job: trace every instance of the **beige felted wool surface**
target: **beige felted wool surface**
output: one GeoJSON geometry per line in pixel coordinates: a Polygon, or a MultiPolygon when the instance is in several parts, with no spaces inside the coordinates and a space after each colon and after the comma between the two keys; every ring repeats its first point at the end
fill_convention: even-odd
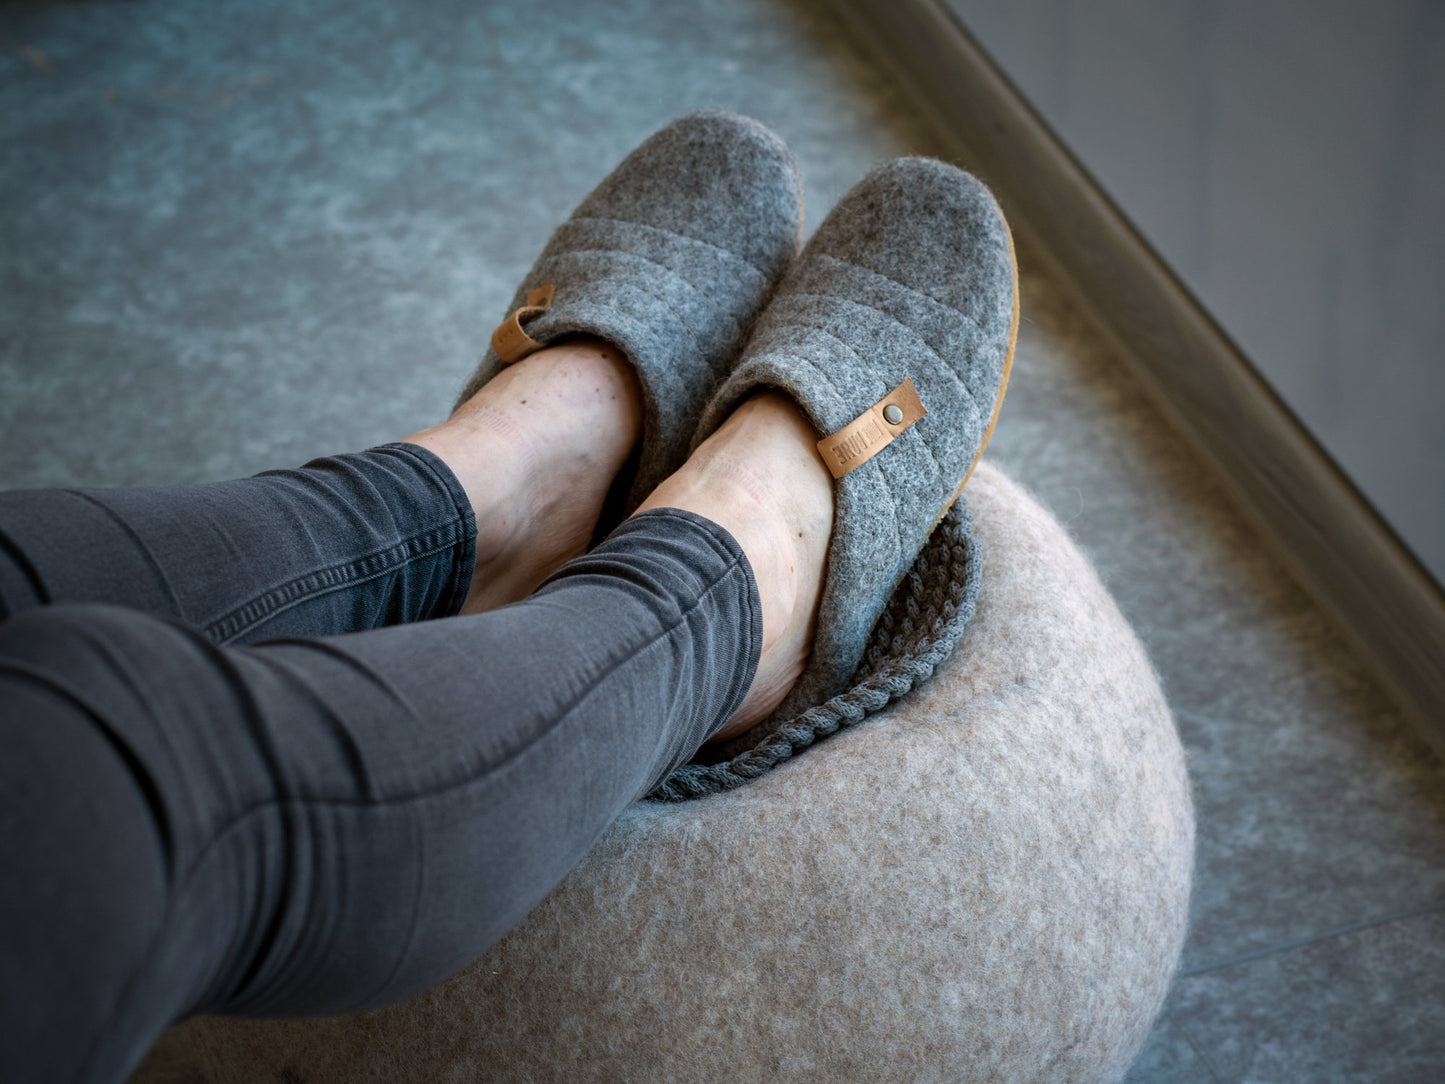
{"type": "Polygon", "coordinates": [[[557,890],[485,957],[437,988],[393,1007],[361,1015],[303,1021],[197,1020],[186,1027],[215,1084],[482,1081],[1090,1081],[1119,1079],[1143,1042],[1166,991],[1184,937],[1193,850],[1193,818],[1183,756],[1168,709],[1141,646],[1087,562],[1053,519],[1016,485],[985,463],[967,490],[986,563],[979,609],[957,652],[917,694],[737,790],[678,805],[640,803],[629,810],[557,890]]]}

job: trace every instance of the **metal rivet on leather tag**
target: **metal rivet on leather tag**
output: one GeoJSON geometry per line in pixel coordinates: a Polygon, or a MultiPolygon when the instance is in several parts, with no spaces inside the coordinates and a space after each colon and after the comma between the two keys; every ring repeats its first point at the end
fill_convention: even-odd
{"type": "Polygon", "coordinates": [[[876,455],[927,413],[910,378],[906,380],[837,431],[817,442],[818,452],[834,478],[841,478],[876,455]]]}

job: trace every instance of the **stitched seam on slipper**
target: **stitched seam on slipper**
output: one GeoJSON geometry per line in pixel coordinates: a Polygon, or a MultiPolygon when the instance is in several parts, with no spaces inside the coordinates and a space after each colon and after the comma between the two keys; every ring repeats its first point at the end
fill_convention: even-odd
{"type": "MultiPolygon", "coordinates": [[[[602,249],[569,249],[550,258],[548,262],[560,262],[571,256],[586,254],[599,254],[632,258],[658,267],[685,285],[701,298],[713,304],[715,310],[720,307],[688,279],[665,265],[636,254],[622,250],[602,249]]],[[[634,283],[618,282],[616,286],[633,289],[665,306],[691,336],[698,351],[702,353],[703,337],[667,299],[643,286],[634,283]]],[[[559,304],[558,309],[565,307],[559,304]]],[[[723,310],[731,318],[731,314],[723,310]]]]}
{"type": "Polygon", "coordinates": [[[914,296],[952,312],[971,324],[982,334],[984,329],[978,319],[958,308],[884,274],[851,262],[837,258],[826,253],[815,253],[813,258],[858,271],[869,277],[888,283],[914,296]]]}
{"type": "MultiPolygon", "coordinates": [[[[533,325],[549,321],[552,326],[540,330],[547,335],[577,333],[598,334],[589,321],[580,323],[573,318],[569,318],[564,307],[556,307],[540,318],[533,325]]],[[[647,338],[652,344],[652,352],[665,356],[671,352],[665,345],[665,341],[658,330],[623,314],[618,314],[611,307],[594,301],[590,307],[601,310],[605,316],[621,316],[634,324],[637,333],[647,338]]],[[[641,351],[636,357],[619,342],[615,342],[609,334],[600,335],[623,351],[635,365],[640,363],[641,351]]],[[[550,345],[552,340],[548,338],[544,345],[550,345]]]]}
{"type": "MultiPolygon", "coordinates": [[[[594,254],[632,259],[654,266],[670,277],[682,283],[695,295],[706,303],[715,313],[719,313],[731,323],[740,333],[743,322],[730,308],[718,302],[714,295],[704,290],[679,271],[649,257],[624,249],[578,248],[564,250],[548,258],[549,262],[563,261],[570,256],[584,254],[594,254]]],[[[665,299],[640,286],[636,288],[663,303],[668,304],[665,299]]]]}
{"type": "MultiPolygon", "coordinates": [[[[868,362],[849,344],[825,328],[795,320],[789,319],[787,325],[808,328],[836,342],[858,360],[863,367],[871,370],[868,362]]],[[[941,476],[947,476],[926,440],[921,440],[922,446],[941,476]]]]}
{"type": "Polygon", "coordinates": [[[732,260],[750,269],[766,280],[771,277],[771,272],[754,264],[742,256],[726,248],[705,240],[665,228],[629,220],[597,215],[575,215],[567,221],[572,222],[593,221],[638,228],[700,246],[724,254],[732,260]]]}
{"type": "MultiPolygon", "coordinates": [[[[891,314],[875,306],[834,295],[798,291],[788,293],[785,297],[813,298],[835,302],[877,313],[906,331],[937,359],[942,369],[954,379],[971,403],[977,402],[977,397],[969,387],[967,382],[943,356],[943,355],[916,331],[891,314]]],[[[788,323],[796,323],[790,318],[785,316],[784,320],[788,323]]]]}

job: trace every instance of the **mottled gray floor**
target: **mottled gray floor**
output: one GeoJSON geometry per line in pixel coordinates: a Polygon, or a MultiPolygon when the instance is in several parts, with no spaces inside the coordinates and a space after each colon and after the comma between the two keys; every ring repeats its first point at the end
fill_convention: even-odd
{"type": "MultiPolygon", "coordinates": [[[[6,3],[0,10],[0,485],[198,481],[246,473],[394,438],[441,416],[546,233],[626,150],[668,118],[699,106],[726,106],[759,116],[793,143],[806,174],[812,222],[875,161],[942,146],[824,8],[791,0],[513,4],[308,0],[192,4],[6,3]]],[[[1041,496],[1090,554],[1145,640],[1171,698],[1190,755],[1200,819],[1193,931],[1173,996],[1131,1079],[1141,1081],[1424,1081],[1445,1075],[1445,771],[1136,386],[1102,337],[1033,253],[1025,251],[1025,325],[1013,386],[990,455],[1041,496]]],[[[163,1043],[139,1078],[155,1084],[193,1079],[183,1049],[163,1043]]]]}

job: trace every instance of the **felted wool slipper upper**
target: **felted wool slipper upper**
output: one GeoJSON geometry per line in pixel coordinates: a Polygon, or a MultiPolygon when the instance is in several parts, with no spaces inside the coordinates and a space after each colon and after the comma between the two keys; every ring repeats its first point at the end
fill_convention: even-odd
{"type": "Polygon", "coordinates": [[[966,512],[954,504],[993,430],[1010,370],[1018,323],[1017,270],[1010,231],[993,197],[981,182],[946,162],[906,157],[875,170],[845,196],[818,229],[757,324],[739,365],[706,406],[694,442],[701,443],[750,392],[770,386],[791,394],[820,435],[819,452],[835,478],[835,518],[811,655],[799,680],[772,718],[671,775],[651,797],[675,800],[736,786],[841,726],[856,722],[923,681],[951,651],[972,613],[978,586],[978,561],[966,512]]]}
{"type": "Polygon", "coordinates": [[[617,347],[637,370],[645,404],[643,435],[628,511],[684,461],[705,399],[727,372],[758,315],[797,252],[801,227],[800,180],[790,151],[777,135],[753,119],[711,110],[683,117],[651,136],[602,181],[553,235],[516,293],[510,312],[493,334],[491,346],[457,402],[465,401],[506,365],[568,337],[595,336],[617,347]]]}

